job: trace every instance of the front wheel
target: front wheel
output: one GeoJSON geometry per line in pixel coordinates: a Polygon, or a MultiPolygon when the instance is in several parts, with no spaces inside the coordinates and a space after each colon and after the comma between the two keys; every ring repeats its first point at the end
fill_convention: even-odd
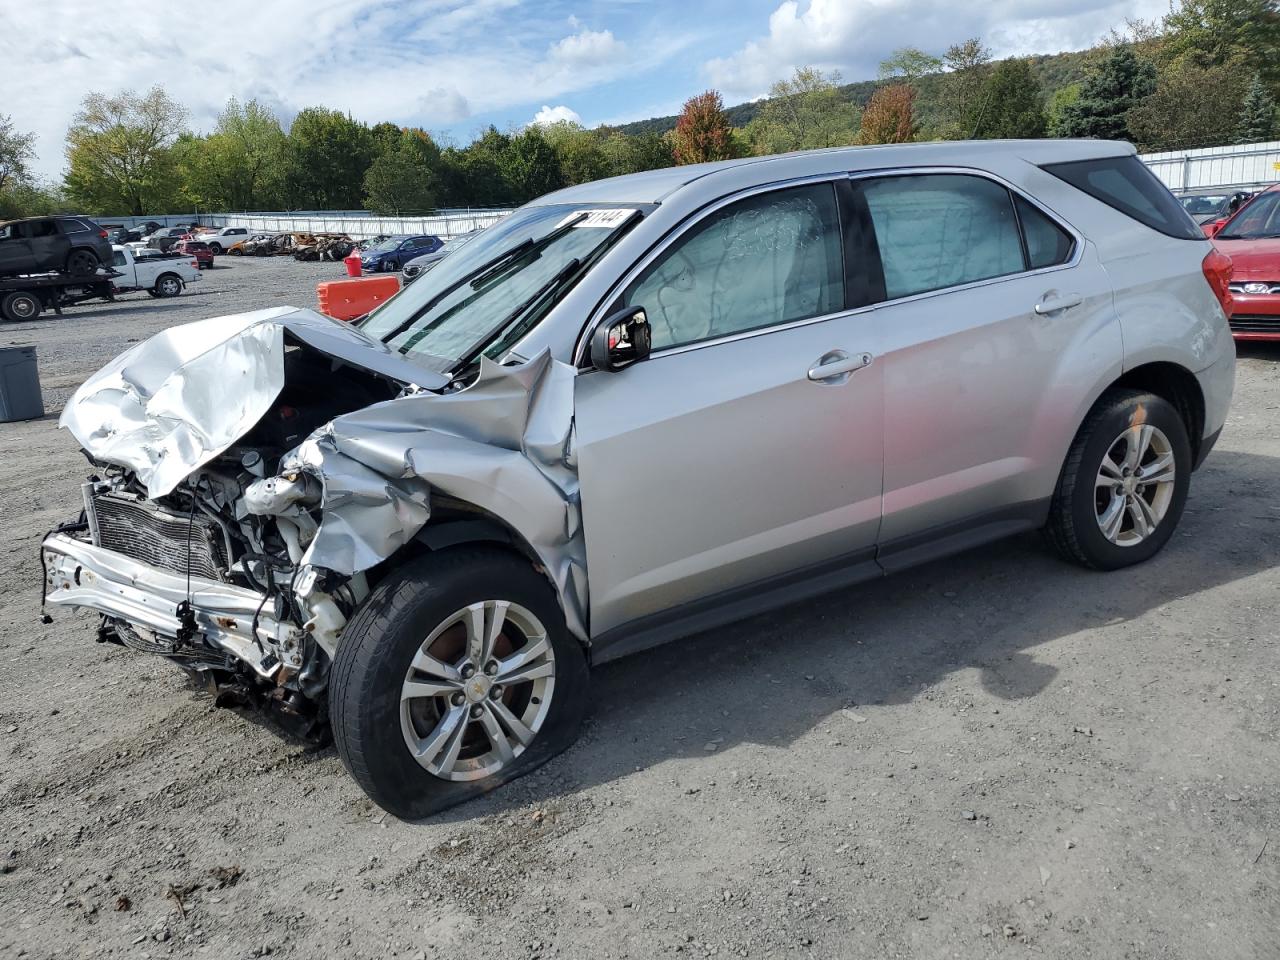
{"type": "Polygon", "coordinates": [[[551,586],[523,557],[497,548],[455,548],[418,559],[383,580],[346,627],[331,671],[329,697],[330,720],[338,753],[352,776],[376,804],[402,819],[419,819],[488,791],[541,765],[573,743],[585,708],[588,674],[583,647],[570,635],[551,586]]]}
{"type": "Polygon", "coordinates": [[[0,316],[11,322],[20,322],[33,319],[39,316],[42,308],[41,301],[34,295],[24,291],[16,291],[6,295],[0,303],[0,316]]]}
{"type": "Polygon", "coordinates": [[[183,284],[180,278],[173,274],[165,274],[157,279],[154,288],[155,295],[162,298],[169,298],[178,296],[182,291],[183,284]]]}
{"type": "Polygon", "coordinates": [[[1116,389],[1106,392],[1090,413],[1068,453],[1045,530],[1050,541],[1066,558],[1093,569],[1112,570],[1142,562],[1155,555],[1170,539],[1182,514],[1190,483],[1192,456],[1186,425],[1170,402],[1144,391],[1116,389]]]}

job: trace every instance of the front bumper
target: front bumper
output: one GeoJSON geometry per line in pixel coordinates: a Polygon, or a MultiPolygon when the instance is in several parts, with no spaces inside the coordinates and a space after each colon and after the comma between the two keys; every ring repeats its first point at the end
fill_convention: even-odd
{"type": "Polygon", "coordinates": [[[304,635],[293,623],[276,619],[273,605],[259,592],[222,582],[193,576],[188,587],[187,577],[145,565],[122,555],[63,534],[51,534],[41,546],[45,570],[46,602],[56,606],[83,607],[123,620],[137,627],[174,642],[184,630],[179,606],[189,599],[196,632],[211,646],[244,662],[263,678],[273,679],[281,669],[281,660],[269,650],[298,651],[304,635]]]}
{"type": "Polygon", "coordinates": [[[1229,324],[1233,337],[1240,341],[1280,341],[1280,294],[1270,294],[1254,295],[1232,292],[1232,314],[1229,319],[1229,324]]]}

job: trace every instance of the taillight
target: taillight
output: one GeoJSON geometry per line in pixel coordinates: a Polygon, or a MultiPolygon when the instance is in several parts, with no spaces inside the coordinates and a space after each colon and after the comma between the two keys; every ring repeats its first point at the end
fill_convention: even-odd
{"type": "Polygon", "coordinates": [[[104,229],[99,229],[99,237],[102,239],[108,239],[108,232],[104,229]]]}
{"type": "Polygon", "coordinates": [[[193,259],[190,263],[191,266],[194,267],[198,268],[198,260],[193,259]]]}
{"type": "Polygon", "coordinates": [[[1208,253],[1201,264],[1204,275],[1228,318],[1232,316],[1233,302],[1229,288],[1233,265],[1230,257],[1215,248],[1208,253]]]}

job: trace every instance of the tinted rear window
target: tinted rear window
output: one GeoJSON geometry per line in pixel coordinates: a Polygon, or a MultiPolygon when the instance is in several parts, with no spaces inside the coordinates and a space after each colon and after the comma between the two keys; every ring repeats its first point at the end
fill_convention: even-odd
{"type": "Polygon", "coordinates": [[[1164,184],[1134,156],[1125,156],[1047,165],[1043,169],[1126,215],[1168,236],[1182,239],[1203,240],[1204,234],[1164,184]]]}

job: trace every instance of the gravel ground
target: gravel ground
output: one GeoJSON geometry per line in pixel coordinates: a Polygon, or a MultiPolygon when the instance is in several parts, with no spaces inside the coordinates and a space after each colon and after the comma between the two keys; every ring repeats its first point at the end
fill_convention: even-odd
{"type": "Polygon", "coordinates": [[[421,825],[395,822],[365,801],[330,749],[307,749],[250,716],[217,708],[166,662],[95,642],[88,614],[37,622],[39,536],[73,510],[85,465],[55,415],[79,381],[128,344],[172,323],[279,303],[314,304],[314,282],[340,273],[340,265],[225,259],[187,297],[72,308],[65,319],[0,327],[0,343],[38,343],[48,416],[0,430],[0,714],[0,956],[445,957],[826,957],[1275,958],[1280,930],[1280,643],[1276,535],[1280,527],[1280,349],[1242,354],[1234,412],[1220,445],[1195,480],[1183,528],[1159,558],[1130,572],[1094,575],[1056,561],[1030,535],[600,668],[580,744],[530,777],[421,825]]]}

